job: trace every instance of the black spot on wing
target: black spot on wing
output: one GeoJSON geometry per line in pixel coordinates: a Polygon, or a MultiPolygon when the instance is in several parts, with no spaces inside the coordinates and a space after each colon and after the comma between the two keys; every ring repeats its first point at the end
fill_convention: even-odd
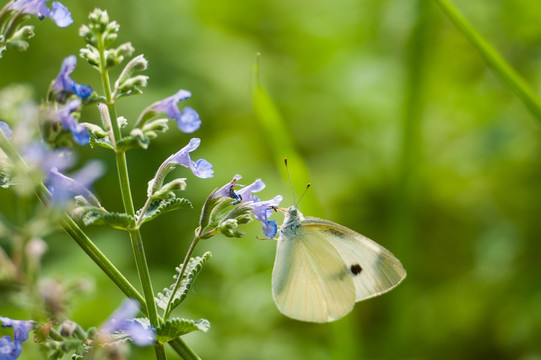
{"type": "Polygon", "coordinates": [[[352,264],[350,268],[351,273],[356,276],[357,275],[361,273],[363,269],[362,268],[359,264],[352,264]]]}

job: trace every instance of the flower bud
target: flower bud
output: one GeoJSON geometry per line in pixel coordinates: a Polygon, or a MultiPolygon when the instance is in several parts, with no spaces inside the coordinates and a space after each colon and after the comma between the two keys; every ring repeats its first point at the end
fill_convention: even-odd
{"type": "Polygon", "coordinates": [[[120,56],[128,57],[132,56],[132,55],[135,50],[131,43],[129,42],[127,42],[122,44],[116,48],[116,53],[120,56]]]}
{"type": "Polygon", "coordinates": [[[59,327],[60,334],[64,337],[69,337],[73,335],[77,328],[77,324],[74,322],[70,320],[65,320],[59,327]]]}
{"type": "Polygon", "coordinates": [[[93,47],[97,47],[98,45],[98,38],[94,32],[86,25],[82,25],[79,30],[79,35],[84,39],[86,43],[93,46],[93,47]]]}
{"type": "Polygon", "coordinates": [[[89,15],[89,19],[91,23],[91,25],[95,31],[100,34],[104,32],[109,22],[108,12],[100,9],[96,9],[89,15]]]}

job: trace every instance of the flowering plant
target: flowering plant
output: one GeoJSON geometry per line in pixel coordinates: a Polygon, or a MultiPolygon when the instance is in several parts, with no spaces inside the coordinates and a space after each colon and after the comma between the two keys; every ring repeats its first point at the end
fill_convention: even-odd
{"type": "MultiPolygon", "coordinates": [[[[271,239],[277,233],[277,224],[269,218],[272,214],[271,208],[278,205],[282,199],[279,195],[269,201],[262,201],[254,194],[266,186],[260,178],[250,185],[236,190],[239,175],[219,189],[212,190],[201,210],[200,221],[186,256],[175,272],[173,283],[157,294],[154,290],[140,228],[165,212],[192,207],[190,199],[178,195],[186,189],[187,178],[171,177],[170,173],[178,166],[189,169],[197,179],[206,179],[214,176],[213,165],[205,159],[192,160],[192,155],[203,142],[195,136],[183,147],[163,161],[149,181],[145,203],[137,211],[130,187],[128,153],[134,149],[147,150],[152,142],[169,129],[169,119],[174,120],[182,133],[195,133],[203,123],[196,110],[188,106],[179,109],[178,104],[192,96],[188,90],[180,89],[174,94],[145,108],[134,122],[117,114],[116,103],[122,98],[141,94],[149,78],[141,74],[149,65],[143,55],[133,56],[135,51],[130,42],[114,46],[120,26],[109,19],[108,12],[97,9],[89,15],[89,23],[80,27],[79,33],[86,43],[78,55],[99,72],[103,94],[88,85],[78,83],[72,74],[77,65],[77,57],[72,54],[63,60],[57,77],[52,82],[44,104],[38,106],[26,98],[9,104],[11,111],[0,114],[0,185],[20,197],[37,195],[40,201],[36,206],[35,214],[18,227],[3,220],[0,224],[0,237],[10,236],[14,244],[11,252],[0,248],[0,262],[4,273],[14,281],[29,287],[33,305],[29,310],[33,320],[17,320],[0,316],[1,327],[13,328],[13,336],[0,337],[0,360],[17,360],[31,330],[42,352],[49,359],[59,359],[66,355],[76,359],[126,358],[130,342],[139,346],[153,346],[157,360],[166,358],[164,346],[169,344],[178,355],[186,359],[199,358],[180,337],[192,331],[206,332],[211,324],[205,319],[192,320],[173,316],[173,312],[187,297],[197,275],[211,255],[207,252],[200,256],[191,256],[200,241],[221,234],[227,237],[240,237],[244,234],[240,227],[255,218],[261,222],[264,234],[271,239]],[[47,247],[43,237],[48,232],[50,223],[60,224],[69,235],[128,298],[101,326],[85,329],[66,317],[64,292],[61,284],[53,282],[38,285],[40,260],[47,247]],[[142,290],[141,294],[99,249],[84,229],[91,226],[104,226],[129,233],[142,290]],[[123,208],[123,212],[114,212],[107,209],[92,190],[92,184],[105,173],[105,166],[98,160],[89,161],[77,171],[69,171],[77,162],[76,151],[82,147],[105,148],[113,154],[117,169],[123,208]],[[86,107],[98,107],[101,123],[86,121],[81,110],[86,107]],[[119,76],[113,82],[111,70],[124,64],[119,76]]],[[[29,17],[50,18],[60,27],[69,26],[73,21],[67,8],[55,1],[50,9],[44,0],[17,0],[6,5],[0,12],[0,55],[8,49],[26,50],[34,28],[23,24],[29,17]]],[[[1,91],[14,92],[13,87],[1,91]]]]}

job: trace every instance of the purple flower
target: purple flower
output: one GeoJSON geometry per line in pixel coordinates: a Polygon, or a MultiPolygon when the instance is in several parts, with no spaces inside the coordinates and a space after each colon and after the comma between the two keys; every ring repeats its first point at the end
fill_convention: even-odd
{"type": "Polygon", "coordinates": [[[88,188],[90,185],[103,175],[103,165],[97,161],[92,161],[76,173],[69,177],[59,172],[57,168],[52,168],[49,172],[47,178],[47,186],[52,195],[54,202],[63,206],[70,200],[77,195],[81,195],[90,203],[95,206],[100,206],[100,203],[88,188]]]}
{"type": "Polygon", "coordinates": [[[196,111],[190,107],[185,107],[181,113],[178,108],[177,103],[190,97],[192,95],[189,91],[181,89],[175,94],[152,105],[150,109],[158,112],[162,112],[166,113],[168,117],[177,121],[177,124],[180,130],[186,133],[192,133],[199,129],[201,121],[196,111]]]}
{"type": "Polygon", "coordinates": [[[271,208],[278,206],[281,202],[283,198],[281,195],[277,195],[277,196],[270,200],[265,201],[261,201],[258,197],[254,195],[254,202],[250,205],[253,207],[252,212],[257,220],[261,222],[264,234],[267,238],[272,238],[276,235],[277,231],[277,225],[276,221],[267,219],[273,214],[271,208]]]}
{"type": "Polygon", "coordinates": [[[234,188],[238,180],[242,179],[242,175],[236,174],[231,181],[223,186],[214,193],[213,198],[221,197],[225,197],[232,198],[236,200],[235,204],[238,203],[242,202],[242,197],[237,194],[238,193],[234,191],[234,188]]]}
{"type": "Polygon", "coordinates": [[[212,169],[212,165],[208,161],[204,159],[200,159],[194,162],[191,158],[189,153],[193,151],[199,147],[201,140],[198,138],[192,138],[188,145],[187,145],[176,153],[170,156],[165,162],[167,164],[174,163],[188,168],[192,170],[193,174],[201,178],[209,178],[213,176],[214,171],[212,169]]]}
{"type": "Polygon", "coordinates": [[[187,106],[183,110],[180,118],[176,119],[179,129],[185,133],[192,133],[199,129],[200,125],[201,125],[201,121],[197,112],[192,108],[187,106]]]}
{"type": "Polygon", "coordinates": [[[63,128],[71,132],[75,142],[81,145],[85,145],[89,143],[90,138],[88,129],[84,126],[78,123],[76,119],[72,115],[73,112],[78,109],[81,104],[81,99],[72,99],[65,105],[58,109],[57,114],[60,119],[63,128]]]}
{"type": "Polygon", "coordinates": [[[258,192],[264,189],[265,187],[265,183],[260,179],[258,179],[251,184],[244,187],[237,191],[238,196],[240,196],[242,200],[242,202],[245,202],[254,201],[254,198],[253,193],[258,192]]]}
{"type": "Polygon", "coordinates": [[[138,302],[133,299],[126,299],[121,305],[109,318],[102,326],[100,329],[100,333],[110,336],[114,333],[119,332],[123,332],[137,345],[144,346],[153,344],[155,336],[154,330],[150,327],[145,327],[140,323],[133,319],[134,315],[139,312],[138,302]]]}
{"type": "Polygon", "coordinates": [[[79,97],[85,99],[89,97],[93,93],[93,89],[89,86],[76,83],[73,79],[70,78],[70,75],[74,70],[77,63],[77,58],[73,55],[66,57],[63,61],[60,72],[53,84],[53,89],[56,94],[61,94],[66,93],[70,94],[73,93],[79,97]]]}
{"type": "Polygon", "coordinates": [[[59,171],[63,171],[73,165],[74,161],[74,154],[68,149],[63,149],[61,148],[52,150],[47,148],[43,143],[34,143],[25,147],[22,151],[22,155],[27,163],[41,169],[44,174],[48,174],[52,168],[56,168],[59,171]]]}
{"type": "Polygon", "coordinates": [[[10,139],[12,134],[12,131],[7,123],[0,121],[0,129],[6,137],[6,138],[10,139]]]}
{"type": "Polygon", "coordinates": [[[231,181],[215,192],[214,197],[228,197],[232,198],[236,200],[235,204],[242,202],[246,202],[253,201],[253,193],[263,190],[265,186],[264,182],[260,179],[258,179],[254,182],[248,186],[238,185],[242,187],[239,191],[234,191],[234,187],[237,186],[237,182],[243,177],[239,174],[235,175],[231,181]]]}
{"type": "Polygon", "coordinates": [[[70,12],[65,6],[58,2],[52,2],[52,11],[44,4],[49,0],[16,0],[10,7],[10,9],[21,12],[25,14],[29,14],[37,16],[41,20],[46,17],[50,18],[60,27],[66,27],[72,24],[73,22],[70,12]]]}
{"type": "Polygon", "coordinates": [[[34,328],[34,323],[31,321],[15,320],[5,317],[0,317],[0,321],[2,322],[2,327],[12,327],[14,335],[12,340],[10,336],[3,336],[0,340],[0,360],[13,360],[18,358],[22,350],[22,345],[20,344],[28,339],[28,332],[34,328]]]}
{"type": "Polygon", "coordinates": [[[279,205],[282,200],[282,196],[278,195],[273,199],[266,201],[262,201],[255,195],[253,193],[258,192],[264,189],[265,185],[263,181],[259,179],[237,191],[234,191],[234,186],[236,185],[237,181],[241,179],[241,175],[235,175],[231,181],[215,192],[214,197],[229,197],[237,200],[232,204],[243,203],[250,203],[249,205],[253,208],[252,212],[257,220],[261,222],[265,236],[272,238],[277,234],[277,226],[276,221],[267,219],[273,214],[271,208],[279,205]]]}

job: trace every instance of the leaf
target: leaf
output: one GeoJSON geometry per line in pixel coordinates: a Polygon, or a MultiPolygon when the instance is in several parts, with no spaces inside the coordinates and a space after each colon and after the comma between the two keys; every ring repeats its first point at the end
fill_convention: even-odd
{"type": "Polygon", "coordinates": [[[178,337],[194,331],[198,331],[207,332],[210,328],[210,322],[205,319],[194,320],[179,318],[174,318],[168,320],[159,327],[156,331],[156,339],[159,343],[164,344],[178,337]]]}
{"type": "Polygon", "coordinates": [[[95,138],[91,137],[90,140],[90,147],[99,146],[107,149],[114,150],[114,148],[109,138],[95,138]]]}
{"type": "Polygon", "coordinates": [[[141,131],[136,132],[132,131],[130,135],[124,137],[116,144],[117,150],[122,151],[126,151],[130,149],[147,149],[150,143],[150,139],[144,135],[141,131]]]}
{"type": "Polygon", "coordinates": [[[93,225],[102,226],[106,226],[117,229],[128,231],[134,228],[135,224],[135,218],[127,214],[123,213],[108,212],[102,209],[94,207],[88,207],[83,209],[83,213],[81,217],[83,223],[87,226],[93,225]]]}
{"type": "MultiPolygon", "coordinates": [[[[211,256],[211,252],[206,252],[200,257],[192,257],[187,264],[186,270],[183,275],[183,279],[181,280],[180,285],[171,302],[171,311],[176,307],[186,298],[187,294],[191,287],[197,274],[201,271],[202,267],[211,256]]],[[[174,277],[175,281],[170,287],[166,288],[160,293],[158,293],[155,299],[157,305],[165,311],[170,300],[177,279],[182,270],[181,265],[176,268],[177,273],[174,277]]]]}
{"type": "MultiPolygon", "coordinates": [[[[162,199],[152,201],[150,205],[143,216],[143,221],[142,219],[141,224],[152,220],[157,217],[163,213],[183,208],[191,208],[192,206],[191,202],[184,198],[178,198],[174,198],[162,199]]],[[[139,217],[142,209],[137,211],[136,216],[139,217]]]]}

